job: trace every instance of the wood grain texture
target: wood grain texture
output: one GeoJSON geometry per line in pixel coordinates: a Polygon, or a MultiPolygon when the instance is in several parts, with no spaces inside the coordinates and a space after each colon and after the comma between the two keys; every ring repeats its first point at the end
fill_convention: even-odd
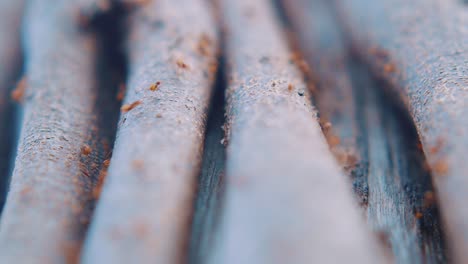
{"type": "Polygon", "coordinates": [[[127,51],[129,59],[129,77],[115,144],[109,170],[88,236],[82,257],[83,263],[180,263],[185,260],[197,177],[201,161],[206,118],[216,67],[218,41],[214,24],[206,4],[199,0],[164,0],[152,2],[135,10],[130,14],[126,39],[127,51]]]}
{"type": "Polygon", "coordinates": [[[466,186],[468,186],[467,164],[463,154],[468,146],[468,142],[464,135],[468,134],[467,103],[468,72],[467,53],[468,33],[467,29],[468,13],[458,2],[437,0],[427,1],[383,1],[341,0],[336,2],[343,24],[354,48],[365,61],[370,64],[375,74],[392,84],[393,90],[406,105],[410,112],[422,142],[424,151],[433,174],[448,238],[449,247],[455,255],[455,261],[462,263],[467,259],[468,237],[468,210],[464,203],[467,198],[466,186]]]}
{"type": "Polygon", "coordinates": [[[17,125],[13,105],[10,98],[10,93],[20,74],[22,63],[22,57],[20,45],[20,28],[23,15],[24,1],[20,0],[16,1],[5,1],[0,1],[0,143],[0,209],[4,204],[9,182],[9,175],[11,171],[12,160],[14,156],[12,152],[14,147],[16,127],[17,125]]]}
{"type": "Polygon", "coordinates": [[[107,147],[111,142],[108,120],[113,119],[103,115],[103,105],[112,105],[109,98],[115,98],[104,89],[100,89],[101,84],[96,77],[98,68],[97,39],[93,31],[84,31],[79,27],[75,15],[80,8],[81,2],[30,0],[27,7],[23,45],[25,49],[26,66],[25,73],[27,84],[23,98],[24,112],[19,145],[10,189],[0,225],[0,263],[71,263],[75,262],[94,203],[93,190],[96,186],[105,156],[111,150],[107,147]]]}
{"type": "Polygon", "coordinates": [[[303,263],[314,262],[323,263],[332,262],[375,263],[379,255],[353,201],[351,189],[329,151],[317,122],[316,113],[309,101],[309,94],[299,71],[295,66],[269,1],[226,1],[220,3],[226,31],[226,54],[228,69],[227,110],[227,144],[226,193],[217,250],[212,259],[212,263],[303,263]]]}
{"type": "Polygon", "coordinates": [[[315,95],[323,129],[329,139],[329,143],[337,159],[352,177],[354,188],[368,217],[368,222],[391,250],[397,263],[439,263],[446,260],[440,223],[435,205],[430,175],[424,167],[425,160],[417,145],[419,141],[413,125],[404,112],[393,103],[390,97],[384,97],[379,92],[386,84],[374,80],[364,65],[351,56],[330,2],[322,0],[307,1],[303,0],[285,0],[283,3],[291,25],[298,38],[298,44],[310,65],[310,69],[317,84],[315,95]]]}

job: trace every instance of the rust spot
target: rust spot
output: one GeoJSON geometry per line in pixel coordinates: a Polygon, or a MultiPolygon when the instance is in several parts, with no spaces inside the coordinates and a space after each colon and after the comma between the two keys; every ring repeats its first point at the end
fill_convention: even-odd
{"type": "Polygon", "coordinates": [[[328,135],[327,138],[328,142],[330,146],[330,147],[334,147],[340,144],[341,141],[339,137],[335,135],[328,135]]]}
{"type": "Polygon", "coordinates": [[[391,73],[395,72],[396,68],[394,64],[392,63],[386,63],[384,66],[384,71],[387,73],[391,73]]]}
{"type": "Polygon", "coordinates": [[[199,53],[204,56],[210,56],[209,47],[211,45],[211,41],[208,35],[204,33],[203,34],[202,33],[198,42],[197,49],[198,53],[199,53]]]}
{"type": "Polygon", "coordinates": [[[163,117],[162,114],[156,114],[157,119],[158,118],[162,118],[163,117]]]}
{"type": "Polygon", "coordinates": [[[123,83],[119,85],[119,89],[117,94],[116,97],[116,98],[118,101],[122,101],[124,98],[126,90],[126,87],[124,83],[123,83]]]}
{"type": "Polygon", "coordinates": [[[188,69],[190,67],[181,59],[177,59],[176,62],[177,66],[180,68],[184,69],[188,69]]]}
{"type": "Polygon", "coordinates": [[[84,145],[81,149],[81,154],[87,156],[90,154],[91,154],[92,150],[92,148],[90,146],[86,145],[84,145]]]}
{"type": "Polygon", "coordinates": [[[104,159],[103,166],[107,168],[108,167],[110,166],[110,159],[106,159],[105,161],[104,159]]]}
{"type": "Polygon", "coordinates": [[[144,162],[141,160],[133,160],[132,163],[132,167],[136,169],[136,170],[140,170],[143,169],[144,165],[144,162]]]}
{"type": "Polygon", "coordinates": [[[288,91],[291,92],[294,90],[294,86],[291,84],[289,84],[288,87],[288,91]]]}
{"type": "Polygon", "coordinates": [[[435,145],[430,148],[429,151],[432,154],[436,154],[440,152],[440,151],[443,147],[445,143],[444,139],[442,138],[438,138],[436,141],[435,145]]]}
{"type": "Polygon", "coordinates": [[[446,161],[442,159],[441,159],[437,161],[432,165],[432,169],[435,174],[440,175],[445,175],[448,173],[449,169],[448,165],[446,161]]]}
{"type": "Polygon", "coordinates": [[[24,96],[27,84],[27,80],[24,76],[17,84],[15,88],[11,93],[11,98],[15,101],[21,103],[24,96]]]}
{"type": "Polygon", "coordinates": [[[417,219],[422,219],[423,217],[423,213],[419,212],[417,212],[416,211],[415,216],[417,219]]]}
{"type": "Polygon", "coordinates": [[[158,81],[155,83],[151,84],[150,88],[148,88],[152,91],[156,91],[158,90],[160,85],[162,84],[160,83],[162,82],[158,81]]]}
{"type": "Polygon", "coordinates": [[[426,191],[424,194],[424,207],[429,207],[435,204],[436,200],[435,195],[433,191],[426,191]]]}
{"type": "Polygon", "coordinates": [[[143,102],[139,101],[141,100],[138,100],[130,104],[126,104],[121,107],[121,112],[126,113],[132,110],[143,102]]]}

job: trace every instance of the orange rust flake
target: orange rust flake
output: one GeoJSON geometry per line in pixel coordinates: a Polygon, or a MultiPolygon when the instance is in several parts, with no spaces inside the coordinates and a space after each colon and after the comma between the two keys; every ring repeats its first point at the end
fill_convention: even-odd
{"type": "Polygon", "coordinates": [[[422,219],[423,218],[423,214],[420,212],[416,212],[415,217],[418,219],[422,219]]]}
{"type": "Polygon", "coordinates": [[[433,164],[432,169],[435,174],[440,175],[444,175],[448,173],[449,169],[449,167],[446,161],[442,159],[440,159],[433,164]]]}
{"type": "Polygon", "coordinates": [[[11,93],[11,97],[14,101],[18,102],[22,102],[22,98],[23,99],[27,84],[27,81],[25,77],[23,77],[18,83],[16,87],[11,93]]]}
{"type": "Polygon", "coordinates": [[[141,160],[133,160],[132,163],[133,168],[138,169],[136,170],[141,170],[143,168],[144,164],[145,163],[141,160]]]}
{"type": "Polygon", "coordinates": [[[330,147],[334,147],[340,144],[341,141],[339,137],[335,135],[331,135],[327,136],[327,138],[328,142],[330,146],[330,147]]]}
{"type": "Polygon", "coordinates": [[[155,83],[151,84],[150,88],[148,88],[152,91],[156,91],[158,90],[160,85],[162,84],[160,83],[162,82],[158,81],[155,83]]]}
{"type": "Polygon", "coordinates": [[[81,149],[81,154],[82,154],[86,156],[88,156],[90,153],[91,155],[92,149],[90,146],[86,145],[84,145],[81,149]]]}
{"type": "Polygon", "coordinates": [[[442,138],[438,138],[435,145],[429,149],[429,152],[432,154],[436,154],[443,148],[444,144],[444,139],[442,138]]]}
{"type": "Polygon", "coordinates": [[[384,66],[384,71],[387,73],[391,73],[395,72],[396,68],[394,64],[392,63],[386,63],[384,66]]]}
{"type": "Polygon", "coordinates": [[[197,50],[201,55],[205,56],[209,56],[210,55],[209,48],[210,44],[211,46],[211,41],[207,34],[203,33],[200,37],[197,47],[197,50]]]}
{"type": "Polygon", "coordinates": [[[118,101],[122,101],[124,98],[126,90],[126,88],[125,84],[121,83],[123,84],[120,84],[118,92],[116,98],[118,101]]]}
{"type": "Polygon", "coordinates": [[[181,59],[177,59],[176,62],[177,66],[180,68],[184,69],[188,69],[190,67],[181,59]]]}
{"type": "Polygon", "coordinates": [[[436,201],[435,195],[434,192],[430,191],[426,191],[424,194],[424,207],[429,207],[433,205],[436,201]]]}
{"type": "Polygon", "coordinates": [[[110,163],[110,159],[106,159],[105,161],[104,159],[103,166],[107,168],[108,166],[109,168],[110,163]]]}
{"type": "Polygon", "coordinates": [[[130,104],[126,104],[121,107],[121,112],[126,113],[132,110],[143,102],[139,101],[141,100],[138,100],[130,104]]]}

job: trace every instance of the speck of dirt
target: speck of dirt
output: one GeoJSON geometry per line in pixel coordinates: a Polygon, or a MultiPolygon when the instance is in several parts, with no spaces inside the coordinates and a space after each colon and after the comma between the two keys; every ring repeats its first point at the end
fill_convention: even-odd
{"type": "Polygon", "coordinates": [[[130,104],[126,104],[121,107],[121,112],[126,113],[132,110],[143,102],[139,101],[141,100],[138,100],[130,104]]]}
{"type": "Polygon", "coordinates": [[[162,118],[163,117],[162,114],[156,114],[157,119],[158,118],[162,118]]]}
{"type": "Polygon", "coordinates": [[[110,165],[110,159],[106,159],[105,161],[104,159],[103,166],[105,167],[109,167],[110,165]]]}
{"type": "Polygon", "coordinates": [[[416,211],[415,216],[417,219],[422,219],[423,217],[423,213],[419,212],[417,212],[416,211]]]}
{"type": "Polygon", "coordinates": [[[137,170],[139,170],[143,169],[144,165],[144,162],[141,160],[133,160],[132,163],[132,167],[137,170]]]}
{"type": "Polygon", "coordinates": [[[299,91],[298,94],[300,96],[304,96],[305,92],[303,91],[299,91]]]}
{"type": "Polygon", "coordinates": [[[11,98],[15,101],[19,103],[22,102],[25,92],[27,84],[27,80],[24,76],[17,84],[15,88],[11,93],[11,98]]]}
{"type": "Polygon", "coordinates": [[[181,59],[177,59],[176,62],[177,66],[180,68],[184,69],[188,69],[190,67],[181,59]]]}
{"type": "Polygon", "coordinates": [[[432,167],[433,172],[438,175],[444,175],[448,173],[449,169],[448,165],[446,161],[442,159],[440,159],[434,163],[432,167]]]}
{"type": "Polygon", "coordinates": [[[90,146],[86,145],[84,145],[81,149],[81,154],[87,156],[91,154],[92,150],[92,148],[90,146]]]}
{"type": "Polygon", "coordinates": [[[204,56],[208,56],[210,55],[209,48],[212,42],[207,34],[203,33],[203,35],[202,33],[198,42],[197,49],[198,53],[204,56]]]}
{"type": "Polygon", "coordinates": [[[162,82],[158,81],[155,83],[151,84],[150,88],[148,88],[152,91],[157,91],[159,88],[161,84],[161,83],[162,82]]]}
{"type": "Polygon", "coordinates": [[[430,191],[426,191],[424,194],[424,207],[427,207],[425,208],[432,206],[434,203],[435,205],[436,200],[434,192],[430,191]]]}
{"type": "Polygon", "coordinates": [[[394,64],[392,63],[386,63],[384,66],[384,71],[387,73],[391,73],[395,72],[396,68],[394,64]]]}
{"type": "Polygon", "coordinates": [[[288,91],[291,92],[294,90],[294,85],[292,84],[288,84],[288,91]]]}
{"type": "Polygon", "coordinates": [[[118,101],[122,101],[124,98],[126,90],[126,87],[124,83],[123,83],[119,85],[119,89],[117,94],[116,97],[116,98],[118,101]]]}

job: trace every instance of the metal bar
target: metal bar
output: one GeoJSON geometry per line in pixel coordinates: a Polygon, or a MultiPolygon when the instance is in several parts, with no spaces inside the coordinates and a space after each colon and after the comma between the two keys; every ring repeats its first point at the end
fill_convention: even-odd
{"type": "Polygon", "coordinates": [[[284,0],[283,3],[291,25],[298,38],[298,44],[310,65],[310,69],[317,84],[315,96],[323,128],[329,139],[329,144],[336,156],[353,180],[355,189],[368,216],[369,223],[391,249],[396,263],[436,263],[445,261],[444,246],[429,173],[424,169],[424,158],[417,146],[419,141],[410,120],[391,102],[390,97],[383,98],[378,90],[385,84],[373,80],[366,68],[349,54],[345,39],[341,35],[340,26],[329,2],[324,0],[307,1],[303,0],[284,0]],[[424,217],[419,216],[424,212],[424,217]]]}
{"type": "Polygon", "coordinates": [[[103,105],[111,105],[109,98],[115,98],[101,86],[96,77],[98,69],[97,40],[95,33],[80,28],[77,18],[82,2],[30,0],[28,4],[25,21],[23,45],[25,49],[26,67],[25,71],[26,89],[22,99],[24,107],[22,128],[12,180],[0,226],[0,263],[60,263],[76,261],[81,243],[94,203],[93,191],[99,180],[100,171],[104,168],[103,162],[110,151],[109,146],[112,140],[109,136],[107,120],[113,119],[103,115],[103,105]]]}
{"type": "Polygon", "coordinates": [[[316,113],[309,100],[309,93],[300,73],[295,65],[269,2],[265,0],[254,1],[244,0],[232,1],[224,0],[221,6],[226,32],[226,54],[228,68],[227,111],[227,152],[226,193],[217,251],[213,258],[213,263],[337,263],[344,262],[375,263],[379,254],[369,235],[354,203],[350,188],[328,148],[317,121],[316,113]]]}
{"type": "Polygon", "coordinates": [[[409,110],[420,136],[438,194],[443,219],[447,228],[448,243],[455,256],[455,261],[462,262],[468,258],[468,224],[465,220],[468,215],[468,208],[464,203],[468,198],[466,189],[468,185],[467,164],[464,158],[468,143],[465,137],[468,132],[468,109],[466,105],[468,98],[466,87],[468,87],[467,75],[468,69],[466,43],[468,43],[468,33],[466,29],[468,15],[462,5],[454,1],[433,0],[429,1],[388,1],[343,0],[335,1],[346,32],[353,43],[353,47],[371,67],[375,74],[392,85],[393,91],[409,110]]]}
{"type": "Polygon", "coordinates": [[[129,18],[127,41],[129,60],[129,78],[114,149],[108,173],[89,233],[82,257],[83,263],[182,263],[186,258],[185,251],[188,243],[193,202],[203,147],[205,125],[210,96],[216,70],[218,41],[213,19],[205,2],[201,0],[162,0],[152,2],[134,9],[129,18]]]}

